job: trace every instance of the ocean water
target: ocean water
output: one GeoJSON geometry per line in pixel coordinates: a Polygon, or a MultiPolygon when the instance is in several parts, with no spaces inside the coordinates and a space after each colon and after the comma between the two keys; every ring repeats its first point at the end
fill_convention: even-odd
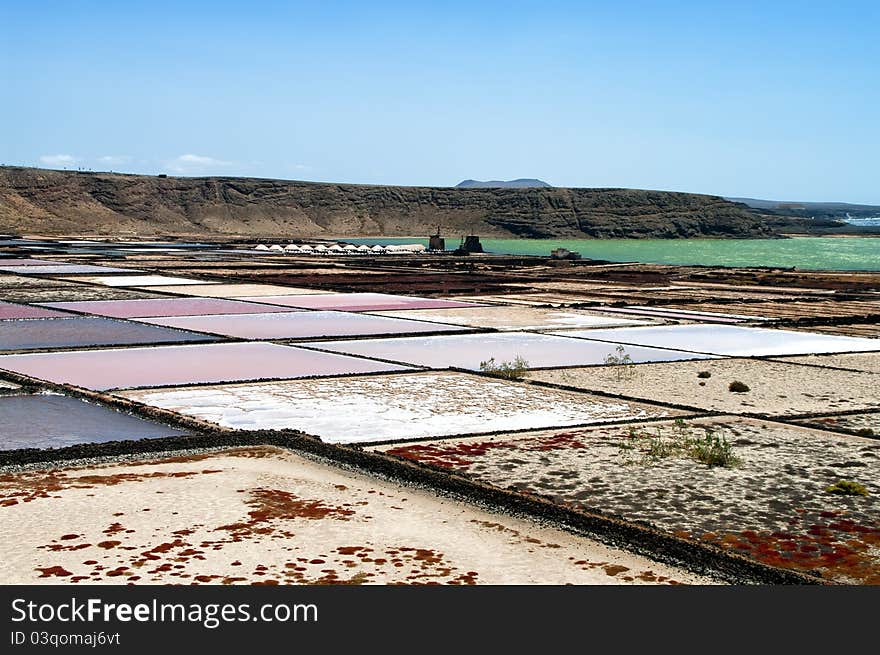
{"type": "Polygon", "coordinates": [[[844,219],[844,221],[853,225],[868,227],[875,227],[880,226],[880,216],[873,217],[861,218],[856,218],[844,219]]]}
{"type": "MultiPolygon", "coordinates": [[[[807,270],[880,270],[880,237],[797,237],[784,239],[581,239],[574,240],[538,239],[481,239],[485,250],[492,253],[516,255],[548,255],[553,248],[561,247],[580,252],[582,257],[617,262],[632,262],[683,265],[794,267],[807,270]]],[[[376,238],[344,239],[357,245],[420,243],[427,245],[427,239],[382,237],[376,238]]],[[[459,240],[449,237],[446,248],[454,248],[459,240]]]]}

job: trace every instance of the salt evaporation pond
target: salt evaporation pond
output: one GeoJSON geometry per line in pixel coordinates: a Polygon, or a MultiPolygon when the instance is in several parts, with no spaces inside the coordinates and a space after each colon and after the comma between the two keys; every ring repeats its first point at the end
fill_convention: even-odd
{"type": "Polygon", "coordinates": [[[142,419],[68,396],[48,395],[16,395],[0,397],[0,449],[7,450],[30,448],[58,448],[77,444],[185,435],[185,431],[142,419]]]}
{"type": "Polygon", "coordinates": [[[141,319],[149,324],[201,331],[227,336],[252,339],[314,338],[323,337],[426,333],[467,330],[467,328],[442,324],[332,311],[300,311],[293,313],[270,313],[231,315],[197,316],[141,319]]]}
{"type": "MultiPolygon", "coordinates": [[[[454,367],[479,371],[481,362],[494,358],[496,364],[513,361],[516,357],[523,357],[530,368],[595,365],[605,364],[608,356],[617,356],[616,344],[582,339],[570,339],[560,336],[529,333],[505,333],[501,334],[486,334],[317,342],[307,343],[302,345],[335,352],[372,357],[433,368],[454,367]]],[[[690,359],[704,359],[713,357],[708,355],[634,346],[626,346],[626,352],[634,362],[671,361],[690,359]]]]}
{"type": "MultiPolygon", "coordinates": [[[[63,302],[42,303],[47,307],[116,318],[166,317],[177,316],[194,316],[218,314],[243,314],[283,312],[293,312],[299,310],[272,305],[215,298],[158,298],[151,299],[63,302]]],[[[2,307],[0,307],[0,317],[2,317],[2,307]]]]}
{"type": "Polygon", "coordinates": [[[516,306],[479,306],[479,307],[444,309],[429,309],[376,312],[376,315],[399,318],[409,318],[472,327],[490,328],[501,330],[542,330],[572,328],[590,328],[644,325],[651,324],[653,321],[615,317],[575,310],[563,310],[516,306]]]}
{"type": "Polygon", "coordinates": [[[44,260],[28,258],[0,257],[0,268],[6,268],[10,266],[39,266],[43,265],[47,266],[64,265],[64,263],[50,260],[44,260]]]}
{"type": "Polygon", "coordinates": [[[104,266],[61,264],[47,265],[0,266],[0,271],[28,275],[65,275],[88,274],[115,273],[132,273],[133,269],[116,268],[104,266]]]}
{"type": "Polygon", "coordinates": [[[66,317],[72,317],[72,315],[62,312],[28,305],[16,304],[0,301],[0,320],[17,319],[61,318],[66,317]]]}
{"type": "Polygon", "coordinates": [[[185,342],[190,341],[214,341],[218,338],[207,335],[139,323],[102,318],[52,318],[33,320],[4,320],[0,326],[0,350],[19,350],[108,345],[185,342]]]}
{"type": "Polygon", "coordinates": [[[568,331],[566,335],[660,348],[671,348],[727,356],[764,356],[872,351],[880,351],[880,339],[839,336],[806,332],[723,325],[675,325],[667,326],[624,328],[610,330],[568,331]]]}
{"type": "Polygon", "coordinates": [[[268,343],[227,343],[189,346],[169,346],[12,355],[0,356],[0,368],[56,383],[67,383],[94,390],[134,387],[143,387],[274,379],[396,371],[406,370],[406,367],[339,355],[268,343]]]}
{"type": "MultiPolygon", "coordinates": [[[[196,284],[202,284],[209,285],[213,282],[187,278],[157,275],[120,275],[118,276],[98,276],[74,278],[76,280],[97,284],[101,284],[114,287],[126,287],[187,285],[196,284]]],[[[133,269],[119,269],[120,272],[132,273],[133,269]]],[[[102,270],[109,272],[106,268],[102,270]]]]}
{"type": "Polygon", "coordinates": [[[204,284],[186,284],[167,286],[156,286],[150,287],[151,291],[171,293],[189,296],[197,296],[223,298],[233,298],[263,302],[262,297],[267,296],[301,295],[314,294],[327,294],[332,292],[322,290],[294,287],[287,287],[279,285],[261,284],[206,283],[204,284]]]}

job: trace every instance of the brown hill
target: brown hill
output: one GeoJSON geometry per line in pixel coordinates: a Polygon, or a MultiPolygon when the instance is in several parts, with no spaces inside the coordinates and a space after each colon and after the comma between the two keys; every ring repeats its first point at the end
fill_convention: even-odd
{"type": "Polygon", "coordinates": [[[0,231],[22,234],[189,235],[222,235],[308,237],[331,236],[422,236],[434,231],[439,224],[450,235],[468,232],[497,237],[686,237],[709,236],[753,237],[773,234],[756,211],[714,196],[643,190],[539,188],[527,189],[470,189],[332,184],[249,178],[187,178],[61,171],[16,167],[0,167],[0,231]]]}

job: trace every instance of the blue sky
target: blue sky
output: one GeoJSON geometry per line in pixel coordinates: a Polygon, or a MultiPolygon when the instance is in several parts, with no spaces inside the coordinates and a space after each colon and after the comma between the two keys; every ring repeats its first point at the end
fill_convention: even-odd
{"type": "Polygon", "coordinates": [[[0,122],[0,163],[180,175],[240,175],[340,182],[446,186],[465,178],[502,179],[537,176],[557,186],[605,186],[665,189],[765,198],[880,203],[880,38],[880,2],[701,1],[633,2],[382,2],[40,2],[3,2],[0,8],[0,122]]]}

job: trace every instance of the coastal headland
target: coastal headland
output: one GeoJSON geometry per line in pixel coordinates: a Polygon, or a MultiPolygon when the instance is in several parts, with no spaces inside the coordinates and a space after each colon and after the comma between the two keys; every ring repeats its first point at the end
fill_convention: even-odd
{"type": "Polygon", "coordinates": [[[713,196],[678,192],[605,188],[473,188],[377,186],[226,177],[196,178],[65,171],[0,166],[0,230],[17,233],[62,234],[80,233],[85,224],[92,235],[217,235],[319,237],[328,235],[361,236],[401,236],[433,233],[440,223],[448,232],[498,237],[559,238],[658,238],[713,237],[747,238],[775,236],[785,225],[800,226],[793,218],[775,216],[772,226],[767,219],[768,212],[713,196]]]}

